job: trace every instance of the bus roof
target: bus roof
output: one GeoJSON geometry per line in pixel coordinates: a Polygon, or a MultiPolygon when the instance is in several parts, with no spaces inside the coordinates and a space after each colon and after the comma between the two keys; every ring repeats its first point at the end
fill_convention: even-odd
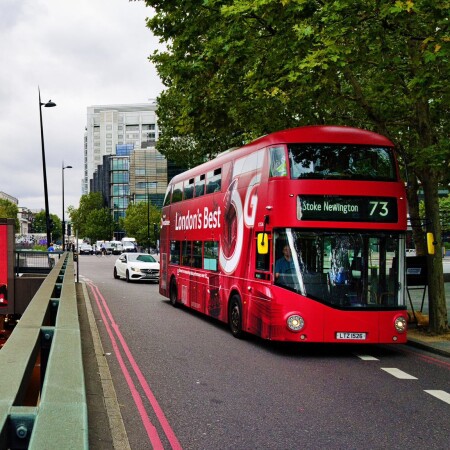
{"type": "Polygon", "coordinates": [[[384,146],[393,146],[392,142],[384,136],[374,132],[357,128],[344,126],[326,126],[319,125],[315,126],[307,126],[278,131],[261,137],[244,146],[243,148],[255,146],[259,148],[279,143],[317,143],[330,144],[334,143],[349,144],[366,144],[384,146]]]}
{"type": "Polygon", "coordinates": [[[391,141],[382,135],[374,132],[357,128],[345,126],[333,126],[316,125],[312,126],[305,126],[278,131],[261,137],[241,147],[233,148],[220,153],[217,157],[174,177],[169,184],[173,184],[182,179],[191,178],[198,174],[212,169],[228,161],[268,146],[279,144],[301,143],[340,144],[371,145],[386,147],[393,147],[394,145],[391,141]]]}

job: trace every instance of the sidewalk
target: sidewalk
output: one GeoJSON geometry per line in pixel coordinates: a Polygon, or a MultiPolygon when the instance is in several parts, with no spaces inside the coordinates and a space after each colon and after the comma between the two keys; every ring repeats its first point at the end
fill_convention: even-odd
{"type": "MultiPolygon", "coordinates": [[[[428,292],[426,292],[423,307],[423,311],[421,311],[423,291],[410,290],[410,295],[416,316],[419,320],[419,324],[409,324],[408,331],[408,344],[438,354],[445,356],[450,357],[450,332],[444,335],[437,336],[433,336],[426,331],[425,327],[420,325],[420,320],[423,315],[428,316],[428,292]]],[[[446,299],[448,318],[450,320],[450,282],[446,281],[444,284],[446,299]]],[[[407,300],[408,311],[411,311],[411,306],[408,297],[407,300]]]]}

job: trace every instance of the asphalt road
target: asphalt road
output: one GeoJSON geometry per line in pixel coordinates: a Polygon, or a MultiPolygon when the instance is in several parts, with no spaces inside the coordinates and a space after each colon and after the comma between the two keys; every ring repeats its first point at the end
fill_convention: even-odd
{"type": "Polygon", "coordinates": [[[242,341],[233,338],[225,325],[182,308],[174,308],[158,292],[158,286],[153,284],[131,283],[113,279],[113,267],[116,257],[80,256],[80,280],[86,282],[130,443],[132,449],[171,448],[196,449],[336,449],[447,449],[450,441],[450,359],[434,355],[406,346],[375,346],[295,345],[266,342],[252,336],[242,341]]]}

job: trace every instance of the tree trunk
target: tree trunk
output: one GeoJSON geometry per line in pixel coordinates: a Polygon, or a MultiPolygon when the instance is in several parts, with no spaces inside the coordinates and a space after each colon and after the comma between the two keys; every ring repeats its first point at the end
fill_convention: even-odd
{"type": "Polygon", "coordinates": [[[426,227],[427,233],[433,233],[434,239],[434,254],[427,257],[428,275],[429,322],[430,331],[439,334],[448,331],[448,324],[446,303],[443,274],[442,249],[442,237],[439,212],[438,189],[438,176],[433,169],[421,173],[421,177],[424,191],[426,214],[426,227]]]}

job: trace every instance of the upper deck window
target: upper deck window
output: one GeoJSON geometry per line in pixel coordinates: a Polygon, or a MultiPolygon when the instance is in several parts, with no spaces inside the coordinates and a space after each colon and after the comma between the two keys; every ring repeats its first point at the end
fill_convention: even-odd
{"type": "Polygon", "coordinates": [[[171,203],[175,203],[180,201],[182,200],[183,190],[183,182],[180,182],[176,184],[175,185],[173,189],[173,190],[171,203]]]}
{"type": "Polygon", "coordinates": [[[171,198],[171,190],[172,186],[169,184],[167,187],[163,204],[163,206],[166,206],[170,204],[171,198]]]}
{"type": "Polygon", "coordinates": [[[270,177],[280,177],[287,176],[287,168],[286,163],[285,148],[282,146],[270,148],[270,177]]]}
{"type": "Polygon", "coordinates": [[[193,179],[186,180],[184,184],[184,199],[190,199],[194,197],[194,179],[192,178],[193,179]]]}
{"type": "Polygon", "coordinates": [[[213,171],[207,173],[206,190],[206,194],[210,193],[217,192],[221,191],[221,170],[220,168],[213,171]]]}
{"type": "Polygon", "coordinates": [[[327,179],[383,181],[396,181],[396,168],[392,149],[388,147],[379,147],[363,145],[329,144],[289,144],[288,150],[290,165],[290,174],[292,179],[327,179]]]}
{"type": "Polygon", "coordinates": [[[195,197],[203,196],[205,192],[205,174],[201,174],[203,175],[197,176],[195,178],[195,197]]]}

